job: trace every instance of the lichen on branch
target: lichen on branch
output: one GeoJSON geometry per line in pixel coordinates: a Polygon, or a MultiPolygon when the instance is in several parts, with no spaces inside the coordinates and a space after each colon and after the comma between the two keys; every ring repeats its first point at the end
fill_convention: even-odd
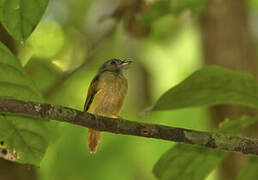
{"type": "Polygon", "coordinates": [[[188,129],[171,127],[162,125],[145,123],[126,120],[121,118],[117,119],[99,116],[85,112],[70,108],[52,104],[18,100],[14,99],[0,99],[0,113],[5,114],[13,114],[44,119],[50,119],[62,122],[65,122],[89,128],[113,133],[146,137],[190,144],[221,150],[240,152],[246,154],[251,154],[258,155],[258,139],[254,139],[234,136],[213,132],[206,132],[191,130],[188,129]]]}

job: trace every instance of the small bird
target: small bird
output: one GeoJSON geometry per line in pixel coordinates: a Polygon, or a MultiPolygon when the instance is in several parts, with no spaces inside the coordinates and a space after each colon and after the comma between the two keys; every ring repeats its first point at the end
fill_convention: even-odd
{"type": "MultiPolygon", "coordinates": [[[[123,71],[132,61],[124,61],[116,59],[111,59],[106,62],[100,67],[98,72],[92,81],[88,90],[87,98],[84,107],[84,111],[94,114],[114,118],[120,118],[120,111],[122,107],[123,103],[128,87],[127,79],[123,76],[123,71]]],[[[93,129],[88,129],[88,145],[90,153],[95,153],[97,150],[98,143],[101,139],[101,132],[93,129]]]]}

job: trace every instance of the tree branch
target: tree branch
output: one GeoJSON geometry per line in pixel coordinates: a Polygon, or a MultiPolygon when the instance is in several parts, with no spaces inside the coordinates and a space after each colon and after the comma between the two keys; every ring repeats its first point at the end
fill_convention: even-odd
{"type": "Polygon", "coordinates": [[[64,107],[57,105],[43,103],[24,101],[12,99],[0,99],[0,113],[5,114],[16,114],[31,117],[35,117],[43,119],[50,119],[58,121],[65,122],[77,125],[102,131],[105,131],[113,133],[146,137],[178,142],[197,145],[205,147],[210,148],[221,150],[232,151],[240,152],[246,154],[253,154],[258,155],[258,139],[243,138],[235,136],[231,136],[219,133],[211,132],[204,132],[160,125],[129,121],[124,119],[117,119],[98,116],[85,112],[80,111],[70,108],[64,107]]]}

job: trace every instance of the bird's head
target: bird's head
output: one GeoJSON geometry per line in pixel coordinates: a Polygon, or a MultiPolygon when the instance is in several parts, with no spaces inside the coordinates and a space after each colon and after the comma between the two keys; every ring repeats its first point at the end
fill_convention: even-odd
{"type": "Polygon", "coordinates": [[[109,60],[102,65],[99,70],[99,72],[109,71],[114,72],[118,72],[118,73],[122,72],[122,70],[127,68],[130,63],[131,65],[132,61],[124,61],[116,59],[112,59],[110,60],[109,60]]]}

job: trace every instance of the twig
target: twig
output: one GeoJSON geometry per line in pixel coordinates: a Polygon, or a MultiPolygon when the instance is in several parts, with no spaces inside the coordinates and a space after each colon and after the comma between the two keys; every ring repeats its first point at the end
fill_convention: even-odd
{"type": "Polygon", "coordinates": [[[98,116],[85,112],[79,111],[74,109],[51,104],[25,101],[13,99],[0,99],[0,113],[5,114],[16,114],[31,117],[35,117],[43,119],[50,119],[58,121],[65,122],[77,125],[102,131],[106,131],[112,133],[139,136],[160,139],[197,145],[210,148],[221,150],[240,152],[246,154],[251,154],[258,155],[258,139],[254,139],[227,135],[213,132],[204,132],[186,129],[146,123],[129,121],[124,119],[117,119],[98,116]]]}

